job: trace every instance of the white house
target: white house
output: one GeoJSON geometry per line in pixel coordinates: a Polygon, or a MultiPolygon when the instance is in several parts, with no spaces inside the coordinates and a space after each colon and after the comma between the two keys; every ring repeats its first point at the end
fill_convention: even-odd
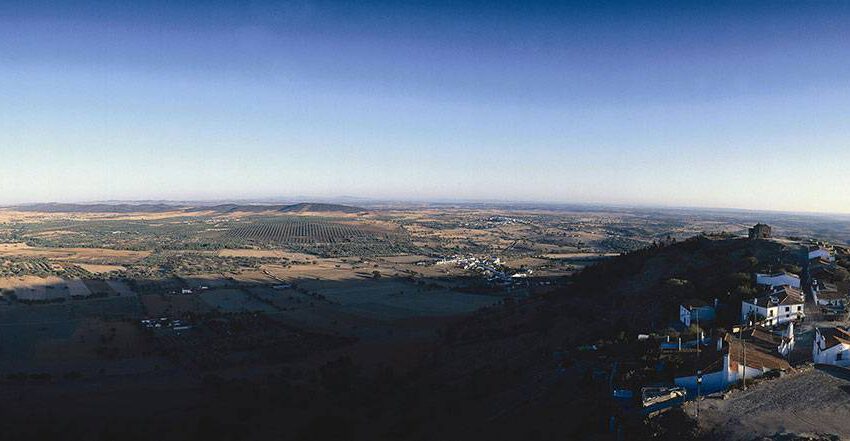
{"type": "Polygon", "coordinates": [[[781,272],[770,274],[756,273],[756,283],[760,285],[764,285],[772,287],[777,287],[785,285],[791,286],[798,289],[801,287],[800,277],[794,274],[786,272],[781,272]]]}
{"type": "Polygon", "coordinates": [[[814,341],[812,354],[814,363],[819,364],[827,364],[845,367],[850,366],[850,332],[840,328],[816,328],[816,333],[814,341]]]}
{"type": "Polygon", "coordinates": [[[847,294],[842,292],[837,285],[828,283],[816,282],[813,285],[812,291],[815,302],[820,306],[842,308],[844,307],[847,301],[847,294]]]}
{"type": "Polygon", "coordinates": [[[819,247],[814,247],[809,249],[808,254],[808,258],[810,261],[816,259],[822,259],[826,260],[830,262],[834,262],[835,258],[828,249],[821,246],[817,246],[819,247]]]}
{"type": "Polygon", "coordinates": [[[716,315],[715,308],[703,301],[698,299],[692,299],[686,302],[685,302],[680,305],[680,320],[685,326],[689,327],[692,322],[701,321],[709,322],[714,320],[716,315]]]}
{"type": "Polygon", "coordinates": [[[743,324],[749,321],[760,322],[768,326],[772,326],[796,320],[805,317],[804,310],[804,301],[802,292],[789,286],[785,286],[776,288],[766,295],[759,297],[742,301],[741,320],[743,324]]]}
{"type": "MultiPolygon", "coordinates": [[[[728,333],[723,339],[718,341],[717,352],[707,350],[706,357],[700,364],[702,372],[701,392],[706,394],[721,391],[743,379],[751,379],[759,377],[770,371],[786,371],[791,369],[790,365],[775,352],[778,348],[770,343],[758,341],[754,336],[743,341],[728,333]]],[[[674,378],[674,383],[678,386],[688,389],[689,393],[695,392],[697,387],[697,375],[687,375],[674,378]]]]}

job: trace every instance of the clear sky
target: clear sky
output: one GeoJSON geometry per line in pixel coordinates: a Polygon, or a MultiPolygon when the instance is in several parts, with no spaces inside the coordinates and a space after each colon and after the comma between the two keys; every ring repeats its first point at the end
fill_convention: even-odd
{"type": "Polygon", "coordinates": [[[64,2],[0,1],[0,203],[126,199],[210,199],[340,195],[406,199],[470,199],[612,203],[850,212],[850,3],[810,2],[517,2],[479,1],[409,2],[130,1],[64,2]]]}

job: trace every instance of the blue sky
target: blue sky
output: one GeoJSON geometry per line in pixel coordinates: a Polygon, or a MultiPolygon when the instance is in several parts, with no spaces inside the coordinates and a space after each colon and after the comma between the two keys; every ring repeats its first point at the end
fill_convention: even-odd
{"type": "Polygon", "coordinates": [[[0,5],[0,203],[121,199],[208,199],[343,195],[400,199],[472,199],[730,207],[801,211],[849,212],[850,157],[850,4],[822,2],[346,2],[6,2],[0,5]]]}

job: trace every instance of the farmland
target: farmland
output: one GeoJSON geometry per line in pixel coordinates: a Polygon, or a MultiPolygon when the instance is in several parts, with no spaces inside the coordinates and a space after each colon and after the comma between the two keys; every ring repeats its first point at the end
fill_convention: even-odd
{"type": "Polygon", "coordinates": [[[365,236],[363,231],[352,226],[341,224],[296,220],[298,221],[286,221],[274,223],[265,223],[236,228],[230,231],[229,235],[241,240],[254,241],[261,243],[284,244],[296,243],[300,244],[317,243],[334,243],[354,240],[365,236]]]}
{"type": "MultiPolygon", "coordinates": [[[[244,206],[233,204],[205,207],[156,205],[84,206],[51,204],[0,210],[0,324],[6,331],[0,339],[0,353],[10,354],[7,365],[0,364],[0,376],[25,372],[59,372],[70,369],[97,372],[97,364],[112,365],[134,358],[137,372],[175,363],[203,370],[229,365],[227,351],[248,351],[239,357],[265,363],[282,357],[249,355],[279,340],[288,356],[311,359],[326,349],[306,350],[297,332],[313,333],[306,341],[328,341],[328,348],[348,347],[357,354],[379,354],[362,348],[430,341],[444,325],[474,311],[550,288],[578,267],[578,262],[557,257],[573,252],[597,254],[591,243],[575,246],[554,237],[562,216],[527,212],[509,214],[497,210],[463,209],[358,208],[327,204],[304,204],[289,206],[244,206]],[[503,257],[502,271],[535,270],[541,279],[501,286],[461,267],[437,265],[438,261],[458,253],[484,253],[503,257]],[[220,354],[175,357],[175,352],[194,353],[198,344],[218,345],[220,354]],[[138,320],[155,318],[162,327],[140,328],[138,320]],[[258,333],[251,320],[269,324],[270,332],[258,333]],[[244,346],[255,338],[268,343],[244,346]],[[12,363],[12,354],[27,354],[12,363]],[[134,352],[127,345],[145,349],[134,352]]],[[[371,355],[364,360],[376,364],[384,357],[371,355]]]]}

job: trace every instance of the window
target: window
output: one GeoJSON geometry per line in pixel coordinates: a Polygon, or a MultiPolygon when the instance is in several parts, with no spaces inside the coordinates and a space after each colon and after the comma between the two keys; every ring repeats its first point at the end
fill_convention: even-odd
{"type": "Polygon", "coordinates": [[[802,311],[802,306],[798,306],[797,309],[797,311],[802,311]]]}
{"type": "Polygon", "coordinates": [[[843,352],[838,352],[836,355],[836,361],[841,361],[843,358],[843,352]]]}
{"type": "Polygon", "coordinates": [[[785,309],[786,312],[789,312],[790,311],[790,307],[788,306],[786,306],[785,309]]]}

